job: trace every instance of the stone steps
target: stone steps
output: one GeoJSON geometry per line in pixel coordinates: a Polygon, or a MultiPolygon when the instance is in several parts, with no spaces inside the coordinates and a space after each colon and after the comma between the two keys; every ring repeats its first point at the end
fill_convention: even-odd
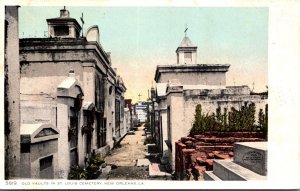
{"type": "Polygon", "coordinates": [[[207,180],[241,180],[239,181],[246,180],[266,180],[267,168],[267,142],[244,142],[240,143],[234,143],[234,156],[233,160],[213,160],[213,171],[208,171],[204,173],[204,179],[207,180]]]}
{"type": "Polygon", "coordinates": [[[242,166],[237,164],[232,161],[224,160],[214,160],[213,169],[213,173],[222,180],[265,180],[267,176],[263,176],[256,173],[242,166]]]}
{"type": "Polygon", "coordinates": [[[234,144],[234,152],[235,150],[234,157],[234,162],[261,175],[266,175],[267,173],[267,142],[246,142],[244,143],[238,143],[234,144]]]}
{"type": "Polygon", "coordinates": [[[204,179],[208,181],[221,181],[221,179],[214,174],[213,171],[205,171],[204,174],[204,179]]]}
{"type": "Polygon", "coordinates": [[[157,163],[151,163],[149,166],[149,175],[151,178],[158,177],[166,177],[171,178],[171,174],[164,171],[166,171],[166,170],[163,165],[161,165],[157,163]]]}

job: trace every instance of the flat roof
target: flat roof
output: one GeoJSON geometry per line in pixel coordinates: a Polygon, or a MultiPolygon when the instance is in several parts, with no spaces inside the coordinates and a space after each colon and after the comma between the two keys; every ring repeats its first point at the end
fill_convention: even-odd
{"type": "Polygon", "coordinates": [[[159,78],[162,73],[185,73],[196,72],[200,73],[211,72],[222,72],[224,73],[228,71],[230,66],[230,64],[187,64],[181,65],[177,64],[175,65],[158,65],[156,69],[154,81],[155,80],[157,83],[159,78]]]}

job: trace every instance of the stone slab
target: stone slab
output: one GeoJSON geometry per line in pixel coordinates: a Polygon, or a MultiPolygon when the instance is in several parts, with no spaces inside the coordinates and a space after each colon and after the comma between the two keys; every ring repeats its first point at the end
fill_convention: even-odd
{"type": "Polygon", "coordinates": [[[214,160],[213,167],[213,173],[217,176],[222,180],[240,181],[253,180],[266,180],[266,176],[263,176],[252,171],[242,166],[237,164],[230,160],[214,160]]]}
{"type": "Polygon", "coordinates": [[[212,172],[214,171],[205,171],[204,174],[204,180],[207,181],[221,181],[221,179],[212,172]]]}
{"type": "Polygon", "coordinates": [[[109,174],[111,170],[111,166],[109,165],[108,165],[104,168],[102,168],[102,172],[98,178],[99,179],[105,180],[108,179],[109,174]]]}
{"type": "Polygon", "coordinates": [[[267,175],[267,142],[243,142],[239,143],[239,142],[234,144],[234,162],[244,167],[261,175],[267,175]]]}
{"type": "Polygon", "coordinates": [[[157,163],[153,163],[149,165],[149,176],[152,177],[171,177],[171,174],[163,171],[161,170],[164,168],[163,165],[161,165],[157,163]]]}
{"type": "Polygon", "coordinates": [[[150,163],[149,159],[138,159],[137,164],[137,166],[149,166],[150,164],[150,163]]]}

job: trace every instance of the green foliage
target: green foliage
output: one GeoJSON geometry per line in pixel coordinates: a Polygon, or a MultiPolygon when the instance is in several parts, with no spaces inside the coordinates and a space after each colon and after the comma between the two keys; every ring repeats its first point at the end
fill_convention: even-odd
{"type": "Polygon", "coordinates": [[[258,117],[258,130],[262,130],[265,122],[265,116],[262,109],[260,109],[258,117]]]}
{"type": "Polygon", "coordinates": [[[99,166],[104,163],[105,163],[105,162],[104,158],[99,155],[96,155],[92,157],[91,158],[89,162],[89,165],[94,165],[99,166]]]}
{"type": "MultiPolygon", "coordinates": [[[[150,128],[151,127],[150,116],[150,112],[148,108],[146,110],[147,114],[147,118],[145,123],[144,126],[146,128],[150,128]]],[[[148,107],[149,107],[149,106],[148,105],[148,107]]]]}
{"type": "Polygon", "coordinates": [[[265,109],[265,113],[263,127],[262,126],[263,129],[262,130],[264,134],[264,137],[267,141],[268,139],[268,104],[266,104],[265,109]]]}
{"type": "Polygon", "coordinates": [[[195,111],[195,119],[190,130],[190,135],[192,136],[196,134],[200,134],[207,130],[212,131],[262,131],[267,133],[267,104],[266,106],[266,110],[264,115],[261,109],[259,115],[258,128],[255,124],[255,117],[256,107],[254,103],[249,103],[245,102],[238,111],[233,106],[229,112],[225,107],[222,114],[220,106],[216,110],[216,114],[212,113],[212,114],[207,113],[203,115],[201,104],[197,104],[195,111]]]}
{"type": "Polygon", "coordinates": [[[156,139],[154,137],[150,136],[146,138],[144,142],[144,145],[148,144],[152,144],[156,143],[156,139]]]}
{"type": "Polygon", "coordinates": [[[98,171],[100,166],[105,162],[104,158],[99,155],[93,155],[90,159],[88,163],[89,164],[87,168],[86,167],[86,171],[79,166],[80,165],[75,165],[71,166],[71,169],[69,174],[68,175],[68,179],[74,180],[87,179],[96,179],[99,175],[100,172],[98,171]]]}
{"type": "Polygon", "coordinates": [[[84,170],[78,165],[73,165],[72,164],[71,169],[68,175],[68,179],[73,180],[77,180],[84,179],[86,178],[86,174],[84,170]]]}
{"type": "Polygon", "coordinates": [[[103,157],[100,156],[102,155],[97,154],[96,156],[94,153],[90,159],[88,163],[89,163],[88,167],[86,169],[86,179],[94,179],[98,178],[98,177],[100,173],[99,170],[98,172],[100,166],[104,163],[105,163],[105,161],[103,157]]]}
{"type": "Polygon", "coordinates": [[[210,127],[216,129],[219,127],[220,123],[221,122],[216,121],[216,118],[214,113],[211,115],[208,114],[210,113],[202,114],[202,109],[200,104],[199,103],[196,107],[195,114],[195,119],[192,127],[190,131],[190,134],[193,135],[204,132],[205,131],[210,130],[210,127]]]}

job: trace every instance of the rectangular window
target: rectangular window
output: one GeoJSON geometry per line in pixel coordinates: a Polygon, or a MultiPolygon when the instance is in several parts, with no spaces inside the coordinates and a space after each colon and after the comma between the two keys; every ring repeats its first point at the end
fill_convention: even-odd
{"type": "Polygon", "coordinates": [[[30,153],[30,144],[21,144],[21,153],[30,153]]]}
{"type": "Polygon", "coordinates": [[[53,155],[40,159],[40,171],[44,170],[50,167],[52,167],[53,155]]]}
{"type": "Polygon", "coordinates": [[[184,55],[184,61],[186,64],[190,64],[192,61],[192,53],[190,52],[185,52],[184,55]]]}
{"type": "Polygon", "coordinates": [[[192,53],[190,52],[185,52],[184,54],[184,58],[187,59],[192,59],[192,53]]]}
{"type": "Polygon", "coordinates": [[[68,36],[69,34],[69,27],[67,26],[54,26],[54,30],[55,36],[68,36]]]}

